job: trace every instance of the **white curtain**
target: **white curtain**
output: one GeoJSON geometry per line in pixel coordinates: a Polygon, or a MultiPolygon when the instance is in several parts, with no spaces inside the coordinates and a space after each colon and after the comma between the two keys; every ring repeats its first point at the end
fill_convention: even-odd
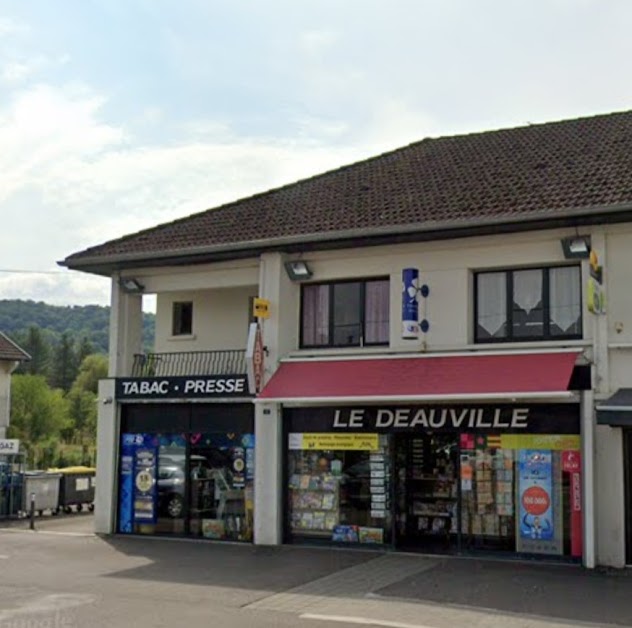
{"type": "Polygon", "coordinates": [[[302,319],[303,333],[302,341],[305,346],[312,346],[327,345],[329,342],[329,285],[305,285],[303,289],[302,319]]]}
{"type": "Polygon", "coordinates": [[[389,281],[372,281],[366,283],[365,292],[365,342],[370,343],[388,343],[389,339],[389,311],[390,307],[389,290],[389,281]]]}
{"type": "Polygon", "coordinates": [[[507,320],[506,275],[503,271],[497,273],[485,273],[477,275],[477,306],[478,318],[477,323],[481,327],[493,337],[497,335],[507,320]]]}
{"type": "Polygon", "coordinates": [[[540,304],[542,300],[543,271],[539,270],[529,270],[514,272],[513,279],[513,302],[528,314],[540,304]]]}
{"type": "Polygon", "coordinates": [[[562,332],[566,332],[579,321],[581,310],[581,288],[579,268],[575,266],[556,268],[550,269],[549,281],[550,305],[550,322],[560,328],[562,332]]]}

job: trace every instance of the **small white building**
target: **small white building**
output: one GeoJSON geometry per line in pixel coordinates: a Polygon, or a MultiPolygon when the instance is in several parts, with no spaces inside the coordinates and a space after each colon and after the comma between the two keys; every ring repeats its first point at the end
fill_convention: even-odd
{"type": "Polygon", "coordinates": [[[632,298],[629,288],[632,259],[632,111],[541,125],[423,141],[352,165],[69,255],[65,267],[112,277],[110,376],[100,387],[96,527],[102,533],[169,534],[270,544],[289,542],[383,545],[388,548],[453,553],[495,553],[618,566],[632,562],[632,402],[632,298]],[[152,354],[141,353],[141,307],[143,294],[157,294],[156,344],[152,354]],[[263,346],[246,356],[256,297],[263,346]]]}
{"type": "Polygon", "coordinates": [[[0,331],[0,439],[6,439],[6,431],[10,423],[10,401],[11,375],[22,361],[30,360],[30,356],[15,343],[0,331]]]}

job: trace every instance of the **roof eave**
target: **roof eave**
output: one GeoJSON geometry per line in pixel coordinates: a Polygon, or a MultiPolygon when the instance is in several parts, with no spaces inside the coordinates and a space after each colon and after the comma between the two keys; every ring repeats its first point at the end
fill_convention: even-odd
{"type": "Polygon", "coordinates": [[[266,251],[282,250],[287,252],[342,248],[428,240],[457,238],[555,228],[618,222],[632,221],[632,202],[606,206],[601,205],[566,209],[552,213],[548,210],[542,210],[537,214],[481,218],[474,225],[472,219],[427,222],[372,228],[296,235],[270,239],[265,239],[215,245],[164,250],[158,254],[154,252],[129,253],[109,256],[86,256],[75,259],[71,256],[57,263],[70,269],[108,276],[115,270],[160,265],[178,265],[190,263],[199,263],[256,256],[266,251]]]}

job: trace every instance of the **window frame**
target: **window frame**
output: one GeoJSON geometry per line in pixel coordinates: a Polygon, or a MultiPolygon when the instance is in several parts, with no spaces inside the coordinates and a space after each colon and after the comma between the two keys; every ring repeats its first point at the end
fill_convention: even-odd
{"type": "Polygon", "coordinates": [[[502,268],[474,271],[474,297],[473,338],[475,344],[496,344],[579,340],[583,339],[583,326],[584,320],[583,301],[582,269],[580,264],[553,264],[555,265],[502,268]],[[551,323],[550,316],[550,271],[558,268],[577,268],[579,275],[579,294],[580,298],[579,309],[579,333],[556,335],[550,332],[551,323]],[[514,273],[529,270],[542,270],[542,290],[543,334],[536,336],[515,336],[513,332],[513,301],[514,273]],[[483,274],[505,273],[506,301],[506,324],[508,332],[504,338],[480,338],[478,328],[478,317],[479,313],[478,294],[479,290],[478,277],[483,274]]]}
{"type": "Polygon", "coordinates": [[[388,347],[390,343],[390,304],[391,300],[390,289],[390,275],[365,278],[355,278],[317,282],[306,282],[301,284],[299,326],[299,349],[332,349],[374,347],[388,347]],[[359,344],[334,344],[334,287],[354,283],[360,283],[360,315],[361,335],[359,344]],[[304,344],[304,327],[303,320],[304,312],[305,288],[311,286],[328,286],[328,334],[330,341],[326,344],[304,344]],[[389,333],[386,342],[366,342],[366,283],[382,282],[387,282],[389,293],[389,333]]]}
{"type": "Polygon", "coordinates": [[[171,327],[172,337],[191,336],[193,333],[193,301],[172,301],[172,316],[171,327]],[[190,329],[187,331],[178,330],[176,324],[177,322],[182,323],[182,313],[176,314],[178,308],[183,306],[189,306],[190,310],[190,329]]]}

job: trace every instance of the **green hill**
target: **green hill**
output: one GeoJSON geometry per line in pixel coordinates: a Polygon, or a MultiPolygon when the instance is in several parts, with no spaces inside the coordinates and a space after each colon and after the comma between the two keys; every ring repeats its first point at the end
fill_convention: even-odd
{"type": "MultiPolygon", "coordinates": [[[[80,306],[56,306],[30,300],[0,300],[0,330],[19,342],[25,335],[29,328],[35,326],[40,328],[51,343],[57,344],[63,333],[67,333],[74,341],[78,342],[86,338],[95,350],[102,353],[108,353],[109,316],[110,308],[96,305],[80,306]]],[[[152,350],[154,339],[155,316],[149,313],[143,313],[143,343],[146,350],[152,350]]]]}

